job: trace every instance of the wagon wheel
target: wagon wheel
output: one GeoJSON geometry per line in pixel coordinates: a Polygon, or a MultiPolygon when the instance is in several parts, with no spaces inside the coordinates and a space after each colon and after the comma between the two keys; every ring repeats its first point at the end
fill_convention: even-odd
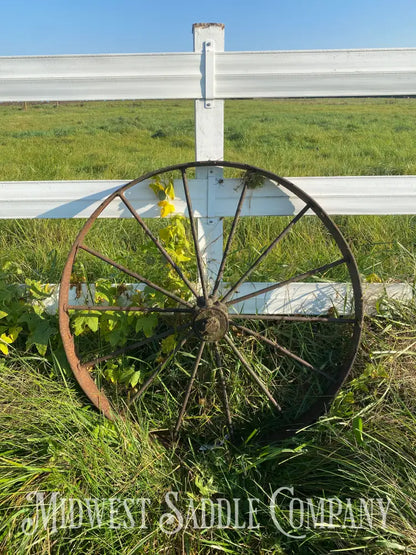
{"type": "Polygon", "coordinates": [[[195,162],[163,168],[146,174],[118,189],[96,209],[79,233],[68,256],[60,287],[59,310],[60,330],[67,357],[78,383],[94,405],[111,420],[118,413],[128,413],[146,425],[149,431],[165,431],[174,436],[191,434],[202,442],[235,436],[247,438],[253,434],[270,439],[289,436],[324,413],[348,374],[356,356],[362,327],[362,296],[358,271],[352,253],[335,224],[316,202],[291,182],[274,174],[249,165],[226,162],[195,162]],[[203,194],[194,173],[216,167],[231,177],[217,180],[233,209],[225,210],[222,258],[213,277],[206,273],[205,256],[197,228],[203,194]],[[145,217],[158,209],[148,185],[161,194],[161,206],[168,205],[175,183],[175,217],[150,220],[145,217]],[[272,192],[269,214],[273,214],[275,204],[291,206],[287,212],[296,216],[255,217],[257,201],[264,207],[267,190],[272,192]],[[98,216],[114,215],[114,210],[133,217],[127,220],[99,220],[98,216]],[[135,201],[139,191],[150,199],[146,207],[135,201]],[[82,270],[81,282],[96,283],[95,289],[74,281],[82,270]]]}

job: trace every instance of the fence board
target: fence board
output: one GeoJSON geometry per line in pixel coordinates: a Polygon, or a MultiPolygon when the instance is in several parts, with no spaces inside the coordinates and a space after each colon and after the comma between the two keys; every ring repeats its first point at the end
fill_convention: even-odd
{"type": "MultiPolygon", "coordinates": [[[[333,177],[297,177],[288,178],[315,199],[329,214],[363,215],[416,214],[416,176],[347,176],[333,177]]],[[[87,218],[99,204],[116,189],[128,181],[119,180],[97,180],[79,181],[19,181],[0,182],[0,219],[21,218],[87,218]]],[[[291,215],[297,212],[302,204],[297,198],[288,195],[271,183],[266,183],[263,188],[249,193],[243,215],[291,215]]],[[[224,184],[217,186],[216,217],[233,216],[239,192],[239,180],[225,180],[224,184]]],[[[160,212],[153,192],[144,183],[132,189],[130,199],[141,215],[148,217],[158,217],[160,212]]],[[[207,214],[206,180],[190,180],[195,209],[202,215],[207,214]]],[[[105,217],[131,217],[129,213],[122,204],[115,202],[105,212],[105,217]]],[[[178,213],[183,213],[185,208],[181,182],[176,182],[175,187],[177,197],[175,204],[178,213]]]]}
{"type": "MultiPolygon", "coordinates": [[[[416,94],[416,48],[383,49],[253,52],[217,52],[215,56],[215,98],[308,97],[410,95],[416,94]]],[[[203,99],[206,91],[203,73],[204,52],[129,54],[0,57],[0,102],[25,101],[117,100],[130,99],[203,99]]]]}
{"type": "MultiPolygon", "coordinates": [[[[307,283],[297,282],[238,304],[232,305],[232,312],[243,314],[283,314],[326,315],[330,309],[337,308],[339,315],[347,315],[351,307],[351,289],[349,285],[344,283],[307,283]]],[[[376,302],[383,297],[405,302],[412,299],[414,295],[414,290],[410,284],[404,283],[381,284],[377,283],[363,283],[363,290],[364,307],[366,314],[374,313],[376,302]]],[[[73,305],[81,305],[93,303],[93,295],[96,287],[92,284],[82,284],[81,289],[77,286],[71,287],[69,295],[69,303],[73,305]]],[[[59,290],[59,285],[50,284],[51,296],[42,301],[48,313],[52,314],[57,312],[59,290]]],[[[249,282],[242,285],[235,295],[241,296],[266,287],[270,283],[249,282]]],[[[129,293],[145,288],[143,284],[127,285],[129,293]]]]}
{"type": "Polygon", "coordinates": [[[334,97],[396,95],[416,95],[416,48],[403,49],[322,50],[318,51],[244,52],[229,52],[218,54],[217,71],[217,95],[222,98],[299,97],[334,97]]]}

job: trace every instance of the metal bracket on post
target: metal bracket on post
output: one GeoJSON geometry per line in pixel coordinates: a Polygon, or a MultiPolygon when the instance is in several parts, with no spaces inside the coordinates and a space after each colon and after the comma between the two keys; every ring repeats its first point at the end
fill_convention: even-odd
{"type": "MultiPolygon", "coordinates": [[[[195,148],[197,161],[212,160],[223,160],[224,130],[224,99],[215,99],[215,52],[224,51],[224,24],[195,24],[193,28],[194,38],[194,51],[203,54],[202,96],[202,100],[195,100],[195,148]]],[[[196,168],[196,177],[201,180],[205,180],[207,193],[206,200],[206,217],[198,218],[197,224],[198,230],[198,239],[203,260],[206,278],[209,284],[214,284],[218,272],[223,250],[223,230],[222,219],[216,217],[216,192],[223,175],[222,168],[196,168]]]]}
{"type": "Polygon", "coordinates": [[[204,42],[204,67],[205,71],[204,80],[204,106],[208,109],[213,108],[214,104],[215,92],[215,44],[213,40],[208,41],[204,42]]]}

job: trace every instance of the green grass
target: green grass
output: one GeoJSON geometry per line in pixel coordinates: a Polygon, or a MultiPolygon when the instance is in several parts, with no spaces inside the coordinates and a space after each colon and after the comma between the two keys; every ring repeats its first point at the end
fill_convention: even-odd
{"type": "MultiPolygon", "coordinates": [[[[415,472],[416,422],[414,411],[416,387],[412,355],[416,338],[415,306],[390,305],[367,324],[362,351],[351,380],[338,397],[327,417],[294,438],[276,445],[259,446],[253,438],[239,447],[228,445],[209,451],[198,451],[190,444],[169,447],[148,438],[144,428],[128,419],[110,424],[91,409],[74,386],[73,379],[56,364],[40,369],[38,360],[16,354],[1,366],[0,379],[0,511],[0,544],[4,553],[101,553],[191,553],[324,554],[350,552],[380,554],[416,552],[415,472]],[[149,509],[146,513],[146,528],[111,528],[110,501],[105,501],[102,527],[85,526],[78,528],[60,527],[53,533],[39,525],[30,535],[22,532],[23,521],[34,516],[34,504],[26,497],[31,491],[56,492],[67,498],[149,498],[149,509]],[[377,514],[371,528],[364,519],[362,528],[351,530],[336,519],[333,527],[294,530],[290,528],[289,498],[278,497],[276,515],[282,528],[293,535],[306,534],[303,540],[292,539],[279,532],[272,520],[269,507],[272,493],[282,486],[293,487],[298,499],[340,498],[345,505],[350,498],[356,522],[360,519],[359,498],[391,500],[385,528],[377,514]],[[162,514],[171,511],[163,501],[167,491],[179,491],[178,507],[185,516],[192,498],[200,523],[202,498],[242,498],[240,520],[248,521],[248,498],[258,498],[257,528],[196,530],[191,525],[172,536],[165,534],[158,525],[162,514]],[[359,417],[363,423],[362,432],[357,435],[355,423],[359,417]]],[[[132,510],[134,522],[141,523],[140,506],[132,510]]],[[[328,521],[329,514],[326,506],[324,520],[328,521]]]]}
{"type": "MultiPolygon", "coordinates": [[[[367,319],[362,347],[351,377],[338,396],[328,415],[293,439],[261,446],[255,437],[246,436],[243,445],[225,445],[202,452],[191,442],[172,447],[149,438],[146,421],[128,418],[110,424],[90,407],[57,350],[52,362],[19,349],[0,362],[0,552],[10,554],[80,553],[84,554],[185,553],[321,554],[336,553],[416,553],[416,424],[415,409],[416,383],[414,369],[416,333],[415,306],[383,301],[377,315],[367,319]],[[303,540],[290,539],[275,528],[269,509],[271,493],[281,486],[293,486],[297,498],[337,498],[354,501],[353,515],[359,519],[358,499],[392,499],[385,529],[379,519],[353,531],[336,520],[334,527],[291,530],[287,499],[280,498],[276,513],[286,532],[306,534],[303,540]],[[180,508],[185,511],[191,499],[200,510],[202,498],[242,498],[242,513],[247,516],[248,497],[259,498],[258,528],[198,530],[190,526],[171,537],[160,530],[159,519],[168,509],[162,500],[168,491],[180,492],[180,508]],[[106,499],[103,527],[60,528],[54,533],[40,526],[31,534],[22,533],[23,520],[34,517],[34,506],[26,497],[31,491],[58,492],[64,497],[106,499]],[[150,498],[150,508],[146,513],[146,529],[112,528],[109,514],[111,498],[150,498]]],[[[92,179],[131,179],[151,169],[194,159],[194,124],[192,103],[153,101],[29,105],[27,112],[20,105],[0,106],[1,180],[92,179]]],[[[226,101],[225,159],[254,164],[281,175],[382,175],[415,174],[416,99],[318,99],[314,100],[226,101]]],[[[414,216],[386,217],[336,217],[337,223],[351,244],[363,278],[415,282],[416,220],[414,216]]],[[[46,282],[58,282],[67,253],[83,221],[0,221],[0,266],[7,260],[15,262],[15,280],[31,277],[46,282]]],[[[133,221],[97,222],[93,242],[116,257],[120,246],[134,249],[137,262],[158,272],[157,265],[141,254],[142,240],[133,221]]],[[[236,237],[235,262],[248,262],[277,231],[271,218],[245,221],[236,237]]],[[[314,222],[305,222],[290,240],[290,272],[301,269],[305,259],[318,265],[323,252],[315,248],[318,235],[325,244],[325,235],[314,222]]],[[[285,262],[285,253],[277,249],[260,280],[285,262]]],[[[301,348],[319,358],[319,347],[304,340],[301,348]]],[[[238,382],[232,392],[236,399],[244,395],[244,382],[238,382]]],[[[167,412],[174,406],[173,400],[161,398],[167,412]]],[[[147,410],[161,410],[156,397],[147,410]]],[[[138,506],[132,511],[137,523],[141,517],[138,506]]],[[[98,263],[91,275],[99,274],[103,267],[98,263]]]]}
{"type": "MultiPolygon", "coordinates": [[[[194,114],[192,101],[148,101],[144,102],[98,102],[30,105],[26,112],[21,105],[0,106],[2,160],[0,180],[85,179],[115,178],[132,179],[149,170],[194,159],[194,114]]],[[[320,175],[396,175],[416,173],[414,146],[416,135],[415,99],[303,99],[285,100],[227,101],[225,111],[225,159],[257,165],[283,176],[320,175]]]]}
{"type": "MultiPolygon", "coordinates": [[[[194,159],[194,116],[192,102],[150,101],[146,102],[105,102],[30,104],[26,112],[21,105],[0,105],[0,137],[1,153],[0,180],[101,179],[132,179],[147,171],[194,159]]],[[[313,100],[289,100],[227,101],[225,113],[225,159],[253,164],[284,176],[315,175],[396,175],[416,173],[415,141],[416,137],[416,120],[415,99],[317,99],[313,100]]],[[[363,277],[375,274],[383,280],[414,280],[414,266],[402,247],[414,254],[416,239],[416,216],[411,216],[370,217],[339,217],[335,218],[345,236],[352,245],[363,277]]],[[[81,226],[82,221],[0,221],[0,264],[7,259],[18,260],[27,276],[54,283],[59,279],[68,248],[81,226]]],[[[107,222],[103,242],[118,234],[134,232],[133,222],[107,222]]],[[[248,225],[252,241],[257,236],[262,240],[269,232],[267,223],[263,219],[248,225]]],[[[307,229],[292,248],[293,258],[301,261],[304,251],[304,240],[309,238],[307,229]]]]}
{"type": "MultiPolygon", "coordinates": [[[[351,247],[364,280],[374,274],[384,281],[415,281],[416,216],[338,216],[334,218],[351,247]]],[[[52,283],[60,281],[62,270],[71,246],[85,220],[0,220],[0,265],[10,260],[16,261],[25,273],[16,279],[26,277],[52,283]]],[[[270,225],[273,219],[257,218],[242,224],[237,240],[243,251],[259,251],[270,240],[275,237],[276,226],[270,225]],[[250,234],[250,245],[245,241],[246,233],[250,234]]],[[[126,246],[131,246],[137,237],[137,224],[131,220],[107,221],[100,228],[101,233],[96,241],[96,246],[101,247],[111,253],[116,250],[121,237],[131,237],[126,246]]],[[[291,241],[291,262],[302,264],[306,252],[310,252],[310,247],[316,248],[316,237],[311,234],[311,225],[306,226],[302,224],[291,241]]],[[[279,254],[277,250],[269,262],[287,263],[285,248],[279,254]]],[[[280,218],[279,228],[288,222],[286,218],[280,218]]]]}

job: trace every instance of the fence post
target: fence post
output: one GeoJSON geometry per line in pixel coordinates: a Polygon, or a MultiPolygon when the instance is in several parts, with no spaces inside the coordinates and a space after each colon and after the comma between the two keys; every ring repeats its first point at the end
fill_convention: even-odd
{"type": "MultiPolygon", "coordinates": [[[[203,100],[195,100],[195,155],[197,161],[214,160],[222,160],[224,152],[224,100],[215,98],[215,53],[224,51],[224,24],[193,24],[194,52],[202,52],[202,70],[203,74],[202,85],[203,100]]],[[[207,169],[197,168],[196,177],[207,181],[207,217],[198,219],[198,238],[200,247],[205,264],[206,276],[209,282],[214,282],[218,271],[222,256],[223,228],[221,219],[215,216],[216,192],[223,175],[223,168],[213,168],[207,169]]]]}

